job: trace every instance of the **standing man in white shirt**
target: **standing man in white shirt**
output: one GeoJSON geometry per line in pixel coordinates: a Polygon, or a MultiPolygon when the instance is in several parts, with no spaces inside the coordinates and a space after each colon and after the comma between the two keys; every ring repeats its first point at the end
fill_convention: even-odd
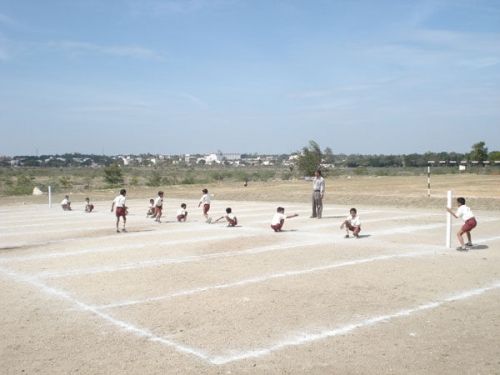
{"type": "Polygon", "coordinates": [[[316,218],[320,219],[322,216],[323,204],[323,200],[325,189],[325,182],[321,170],[315,170],[315,176],[313,179],[313,183],[312,206],[312,213],[311,218],[316,218]]]}

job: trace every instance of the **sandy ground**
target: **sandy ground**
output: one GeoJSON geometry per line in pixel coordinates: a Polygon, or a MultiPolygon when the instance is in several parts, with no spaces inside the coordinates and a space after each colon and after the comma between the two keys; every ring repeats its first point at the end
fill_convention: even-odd
{"type": "MultiPolygon", "coordinates": [[[[76,203],[75,211],[67,212],[25,199],[25,205],[16,206],[7,198],[0,207],[0,366],[2,374],[381,374],[500,374],[500,231],[500,213],[496,208],[499,185],[491,175],[480,180],[465,181],[460,193],[478,203],[492,201],[491,206],[474,209],[480,225],[473,231],[474,249],[463,253],[445,247],[445,216],[442,208],[447,185],[436,191],[435,203],[420,196],[412,180],[370,179],[329,181],[338,196],[327,198],[323,219],[310,219],[308,184],[294,181],[273,186],[252,183],[247,190],[235,185],[208,187],[215,194],[210,216],[218,217],[230,205],[242,225],[231,229],[222,224],[205,224],[197,207],[198,187],[167,189],[166,216],[160,225],[145,217],[145,200],[131,197],[127,233],[115,233],[109,200],[96,200],[96,212],[86,215],[76,203]],[[353,204],[359,209],[363,227],[361,239],[345,239],[338,225],[353,204]],[[268,225],[277,205],[284,205],[288,213],[298,212],[300,216],[286,221],[284,233],[273,233],[268,225]],[[188,204],[189,222],[177,223],[173,217],[181,200],[188,204]],[[471,195],[474,182],[479,187],[471,195]]],[[[461,225],[454,219],[453,232],[461,225]]]]}

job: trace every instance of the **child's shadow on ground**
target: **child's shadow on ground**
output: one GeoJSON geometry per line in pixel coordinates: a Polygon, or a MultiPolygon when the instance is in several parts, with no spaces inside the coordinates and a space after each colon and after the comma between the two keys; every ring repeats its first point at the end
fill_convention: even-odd
{"type": "Polygon", "coordinates": [[[371,235],[369,234],[361,234],[363,235],[359,235],[359,237],[360,239],[365,238],[371,237],[371,235]]]}
{"type": "Polygon", "coordinates": [[[329,216],[322,216],[322,219],[341,219],[346,217],[346,215],[333,215],[329,216]]]}
{"type": "Polygon", "coordinates": [[[470,248],[472,250],[485,250],[489,248],[489,246],[485,245],[475,245],[470,248]]]}

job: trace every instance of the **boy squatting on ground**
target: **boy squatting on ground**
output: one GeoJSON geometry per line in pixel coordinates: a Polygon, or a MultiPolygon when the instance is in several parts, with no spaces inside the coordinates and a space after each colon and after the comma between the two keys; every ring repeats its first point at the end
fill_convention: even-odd
{"type": "Polygon", "coordinates": [[[203,203],[203,215],[208,223],[209,221],[209,219],[208,212],[210,208],[210,197],[208,193],[208,191],[206,188],[202,190],[202,192],[203,194],[199,202],[198,207],[200,207],[203,203]]]}
{"type": "Polygon", "coordinates": [[[346,229],[346,233],[345,238],[349,238],[349,231],[353,232],[354,237],[359,238],[359,233],[361,230],[361,226],[359,216],[358,217],[356,208],[351,208],[350,211],[350,215],[344,221],[340,227],[340,229],[346,229]]]}
{"type": "Polygon", "coordinates": [[[298,214],[294,214],[286,216],[285,213],[284,215],[285,209],[282,207],[278,207],[276,212],[273,217],[271,223],[271,227],[275,232],[279,232],[282,231],[282,228],[284,224],[285,219],[293,218],[298,216],[298,214]]]}
{"type": "Polygon", "coordinates": [[[181,203],[181,208],[177,210],[177,218],[178,222],[185,222],[187,218],[188,212],[186,211],[186,207],[187,207],[185,203],[181,203]]]}
{"type": "Polygon", "coordinates": [[[126,200],[126,192],[125,188],[120,190],[120,195],[119,195],[113,200],[111,208],[111,213],[116,208],[115,214],[116,216],[116,229],[117,233],[120,233],[119,227],[120,217],[124,218],[123,219],[123,227],[122,232],[126,232],[126,217],[127,213],[126,200]]]}
{"type": "Polygon", "coordinates": [[[455,214],[450,208],[446,208],[447,211],[456,218],[460,218],[464,221],[463,225],[457,233],[457,237],[460,244],[456,249],[460,251],[464,251],[468,250],[468,248],[473,246],[470,231],[477,226],[477,222],[474,215],[469,207],[465,204],[465,200],[462,196],[456,199],[458,208],[455,214]],[[469,241],[465,244],[462,236],[465,232],[469,241]]]}
{"type": "Polygon", "coordinates": [[[228,223],[227,226],[230,227],[234,227],[236,226],[238,222],[236,216],[232,213],[232,209],[229,207],[227,208],[226,209],[226,215],[224,215],[217,219],[214,223],[216,223],[221,220],[225,218],[228,223]]]}
{"type": "Polygon", "coordinates": [[[64,211],[71,211],[71,203],[67,194],[63,200],[62,199],[61,206],[64,211]]]}
{"type": "Polygon", "coordinates": [[[85,208],[85,212],[89,213],[93,211],[94,207],[94,205],[90,203],[90,199],[88,197],[86,198],[85,199],[86,203],[85,208]]]}

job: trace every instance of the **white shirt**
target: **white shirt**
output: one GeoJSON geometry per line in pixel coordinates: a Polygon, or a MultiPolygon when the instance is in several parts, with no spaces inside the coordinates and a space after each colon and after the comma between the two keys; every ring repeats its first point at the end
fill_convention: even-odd
{"type": "Polygon", "coordinates": [[[469,207],[465,205],[461,205],[457,210],[456,212],[456,216],[462,218],[462,219],[464,222],[474,217],[474,215],[469,207]]]}
{"type": "Polygon", "coordinates": [[[277,213],[279,212],[275,213],[272,219],[271,224],[272,225],[280,224],[281,220],[285,220],[286,219],[286,215],[282,213],[277,213]]]}
{"type": "Polygon", "coordinates": [[[186,214],[186,210],[182,208],[181,208],[177,210],[177,216],[181,216],[179,215],[185,216],[186,214]]]}
{"type": "Polygon", "coordinates": [[[210,204],[210,198],[208,194],[205,194],[201,197],[200,202],[202,204],[210,204]]]}
{"type": "Polygon", "coordinates": [[[325,190],[325,182],[323,177],[321,176],[319,177],[314,177],[313,180],[313,190],[316,191],[320,191],[321,194],[323,194],[325,190]]]}
{"type": "Polygon", "coordinates": [[[356,226],[360,226],[360,220],[358,215],[357,214],[354,218],[350,215],[345,219],[351,224],[349,225],[356,226]]]}
{"type": "Polygon", "coordinates": [[[116,208],[120,207],[123,208],[124,208],[126,203],[126,199],[125,196],[121,195],[120,195],[116,197],[113,202],[114,202],[116,208]]]}
{"type": "Polygon", "coordinates": [[[227,218],[234,221],[236,218],[234,214],[232,213],[230,213],[226,215],[227,218]]]}
{"type": "Polygon", "coordinates": [[[70,203],[68,199],[66,198],[65,197],[61,203],[61,205],[68,205],[66,204],[70,203]]]}
{"type": "Polygon", "coordinates": [[[161,207],[163,203],[163,198],[159,196],[155,199],[154,205],[157,207],[161,207]]]}

